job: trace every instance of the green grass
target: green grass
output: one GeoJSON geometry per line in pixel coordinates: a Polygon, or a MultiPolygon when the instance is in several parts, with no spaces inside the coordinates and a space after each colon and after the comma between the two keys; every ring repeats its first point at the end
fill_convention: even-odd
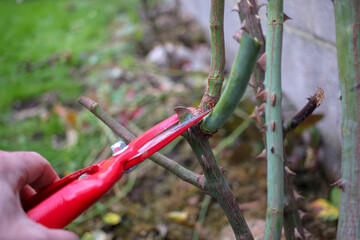
{"type": "Polygon", "coordinates": [[[46,91],[55,90],[61,95],[69,90],[80,93],[82,84],[76,76],[71,75],[69,69],[79,66],[82,60],[95,48],[108,40],[111,34],[108,26],[111,19],[118,13],[130,8],[119,5],[119,1],[110,0],[105,2],[100,0],[78,1],[47,1],[43,0],[29,1],[19,4],[12,0],[0,1],[0,15],[3,20],[0,23],[0,75],[2,86],[0,90],[1,101],[0,110],[9,109],[14,101],[31,99],[46,91]],[[59,59],[54,67],[50,63],[36,69],[36,64],[40,64],[56,54],[70,53],[70,59],[59,59]],[[35,67],[32,71],[27,69],[29,65],[35,67]]]}
{"type": "MultiPolygon", "coordinates": [[[[73,171],[89,163],[102,149],[105,137],[98,123],[90,113],[77,111],[77,126],[73,127],[78,135],[78,140],[74,146],[66,147],[66,133],[69,129],[68,123],[55,113],[53,108],[55,104],[76,106],[76,100],[83,92],[88,83],[88,77],[80,71],[81,67],[92,62],[95,55],[97,63],[106,63],[116,60],[116,56],[121,55],[119,47],[111,49],[102,47],[110,41],[115,24],[119,24],[122,20],[126,20],[126,24],[136,23],[138,19],[136,12],[138,1],[96,0],[81,0],[75,1],[59,0],[55,1],[43,0],[24,1],[21,5],[12,0],[0,1],[0,93],[0,149],[11,151],[20,150],[37,151],[46,157],[52,164],[58,172],[73,171]],[[48,115],[46,117],[38,115],[20,120],[14,120],[14,114],[20,110],[32,105],[45,109],[48,115]],[[56,98],[55,102],[47,104],[39,100],[50,91],[56,98]],[[89,131],[82,128],[85,123],[92,126],[89,131]],[[56,142],[60,142],[62,146],[56,146],[56,142]]],[[[124,50],[128,55],[132,53],[133,47],[125,47],[124,50]]]]}

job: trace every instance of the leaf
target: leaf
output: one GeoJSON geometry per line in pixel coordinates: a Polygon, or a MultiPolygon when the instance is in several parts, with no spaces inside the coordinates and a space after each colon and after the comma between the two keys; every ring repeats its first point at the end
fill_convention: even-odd
{"type": "Polygon", "coordinates": [[[334,205],[332,203],[325,199],[317,199],[310,204],[310,208],[315,214],[315,216],[316,218],[320,218],[327,221],[334,221],[338,219],[339,213],[339,209],[334,205]]]}
{"type": "Polygon", "coordinates": [[[113,212],[108,212],[110,213],[105,214],[102,219],[103,219],[104,223],[109,224],[107,225],[112,225],[112,226],[116,225],[121,222],[121,216],[113,212]]]}
{"type": "Polygon", "coordinates": [[[76,111],[70,108],[62,106],[63,105],[58,104],[54,106],[54,111],[67,125],[71,127],[75,127],[77,122],[77,115],[76,111]]]}
{"type": "Polygon", "coordinates": [[[188,223],[189,217],[189,213],[184,211],[172,211],[174,212],[169,212],[166,217],[169,220],[175,222],[179,224],[185,225],[189,225],[189,221],[188,223]]]}
{"type": "Polygon", "coordinates": [[[339,208],[340,204],[340,195],[341,191],[340,188],[335,187],[335,188],[332,189],[330,193],[330,202],[335,206],[338,208],[339,208]]]}
{"type": "Polygon", "coordinates": [[[94,240],[94,238],[90,232],[86,232],[81,236],[81,240],[94,240]]]}

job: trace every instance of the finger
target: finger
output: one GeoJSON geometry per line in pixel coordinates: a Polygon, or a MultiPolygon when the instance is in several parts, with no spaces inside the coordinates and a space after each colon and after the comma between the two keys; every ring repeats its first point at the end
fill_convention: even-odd
{"type": "MultiPolygon", "coordinates": [[[[79,237],[72,232],[60,229],[50,229],[40,224],[34,222],[25,216],[19,218],[10,225],[8,231],[7,230],[4,239],[16,239],[39,240],[61,240],[65,239],[68,240],[79,240],[79,237]],[[21,229],[21,231],[18,230],[21,229]]],[[[2,237],[0,232],[0,238],[2,237]]]]}
{"type": "Polygon", "coordinates": [[[36,193],[34,189],[28,185],[26,185],[21,189],[20,194],[20,199],[23,200],[30,198],[32,196],[36,193]]]}
{"type": "Polygon", "coordinates": [[[79,237],[74,233],[66,230],[58,229],[46,229],[47,233],[47,236],[49,236],[49,240],[65,240],[63,239],[70,240],[79,240],[79,237]]]}
{"type": "Polygon", "coordinates": [[[41,189],[49,185],[59,179],[57,174],[48,161],[39,154],[34,152],[13,152],[9,154],[13,162],[12,166],[16,168],[20,175],[19,182],[20,188],[28,184],[35,189],[41,189]]]}

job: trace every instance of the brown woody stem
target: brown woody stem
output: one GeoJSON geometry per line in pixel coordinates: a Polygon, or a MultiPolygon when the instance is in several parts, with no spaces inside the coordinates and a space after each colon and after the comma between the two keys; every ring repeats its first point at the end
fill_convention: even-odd
{"type": "Polygon", "coordinates": [[[205,189],[207,193],[219,203],[226,215],[234,232],[236,239],[253,239],[252,235],[241,212],[239,207],[223,174],[223,171],[218,165],[208,140],[208,136],[204,136],[198,125],[189,129],[184,135],[192,148],[203,170],[206,181],[205,189]]]}
{"type": "Polygon", "coordinates": [[[324,97],[324,93],[323,88],[319,87],[314,95],[307,100],[309,100],[307,104],[290,120],[283,126],[284,134],[290,131],[295,129],[295,128],[309,117],[314,111],[317,107],[319,107],[324,97]]]}

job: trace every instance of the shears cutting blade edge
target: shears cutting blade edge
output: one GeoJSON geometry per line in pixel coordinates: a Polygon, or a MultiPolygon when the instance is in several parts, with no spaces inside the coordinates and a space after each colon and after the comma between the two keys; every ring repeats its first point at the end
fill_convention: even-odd
{"type": "Polygon", "coordinates": [[[61,179],[22,202],[23,209],[25,210],[29,218],[41,224],[50,228],[63,228],[71,222],[83,212],[97,201],[103,195],[122,177],[123,173],[146,159],[169,143],[208,114],[212,110],[209,110],[201,114],[192,117],[186,121],[178,124],[179,120],[176,114],[164,120],[135,139],[124,148],[117,152],[116,151],[112,157],[75,172],[61,179]]]}

